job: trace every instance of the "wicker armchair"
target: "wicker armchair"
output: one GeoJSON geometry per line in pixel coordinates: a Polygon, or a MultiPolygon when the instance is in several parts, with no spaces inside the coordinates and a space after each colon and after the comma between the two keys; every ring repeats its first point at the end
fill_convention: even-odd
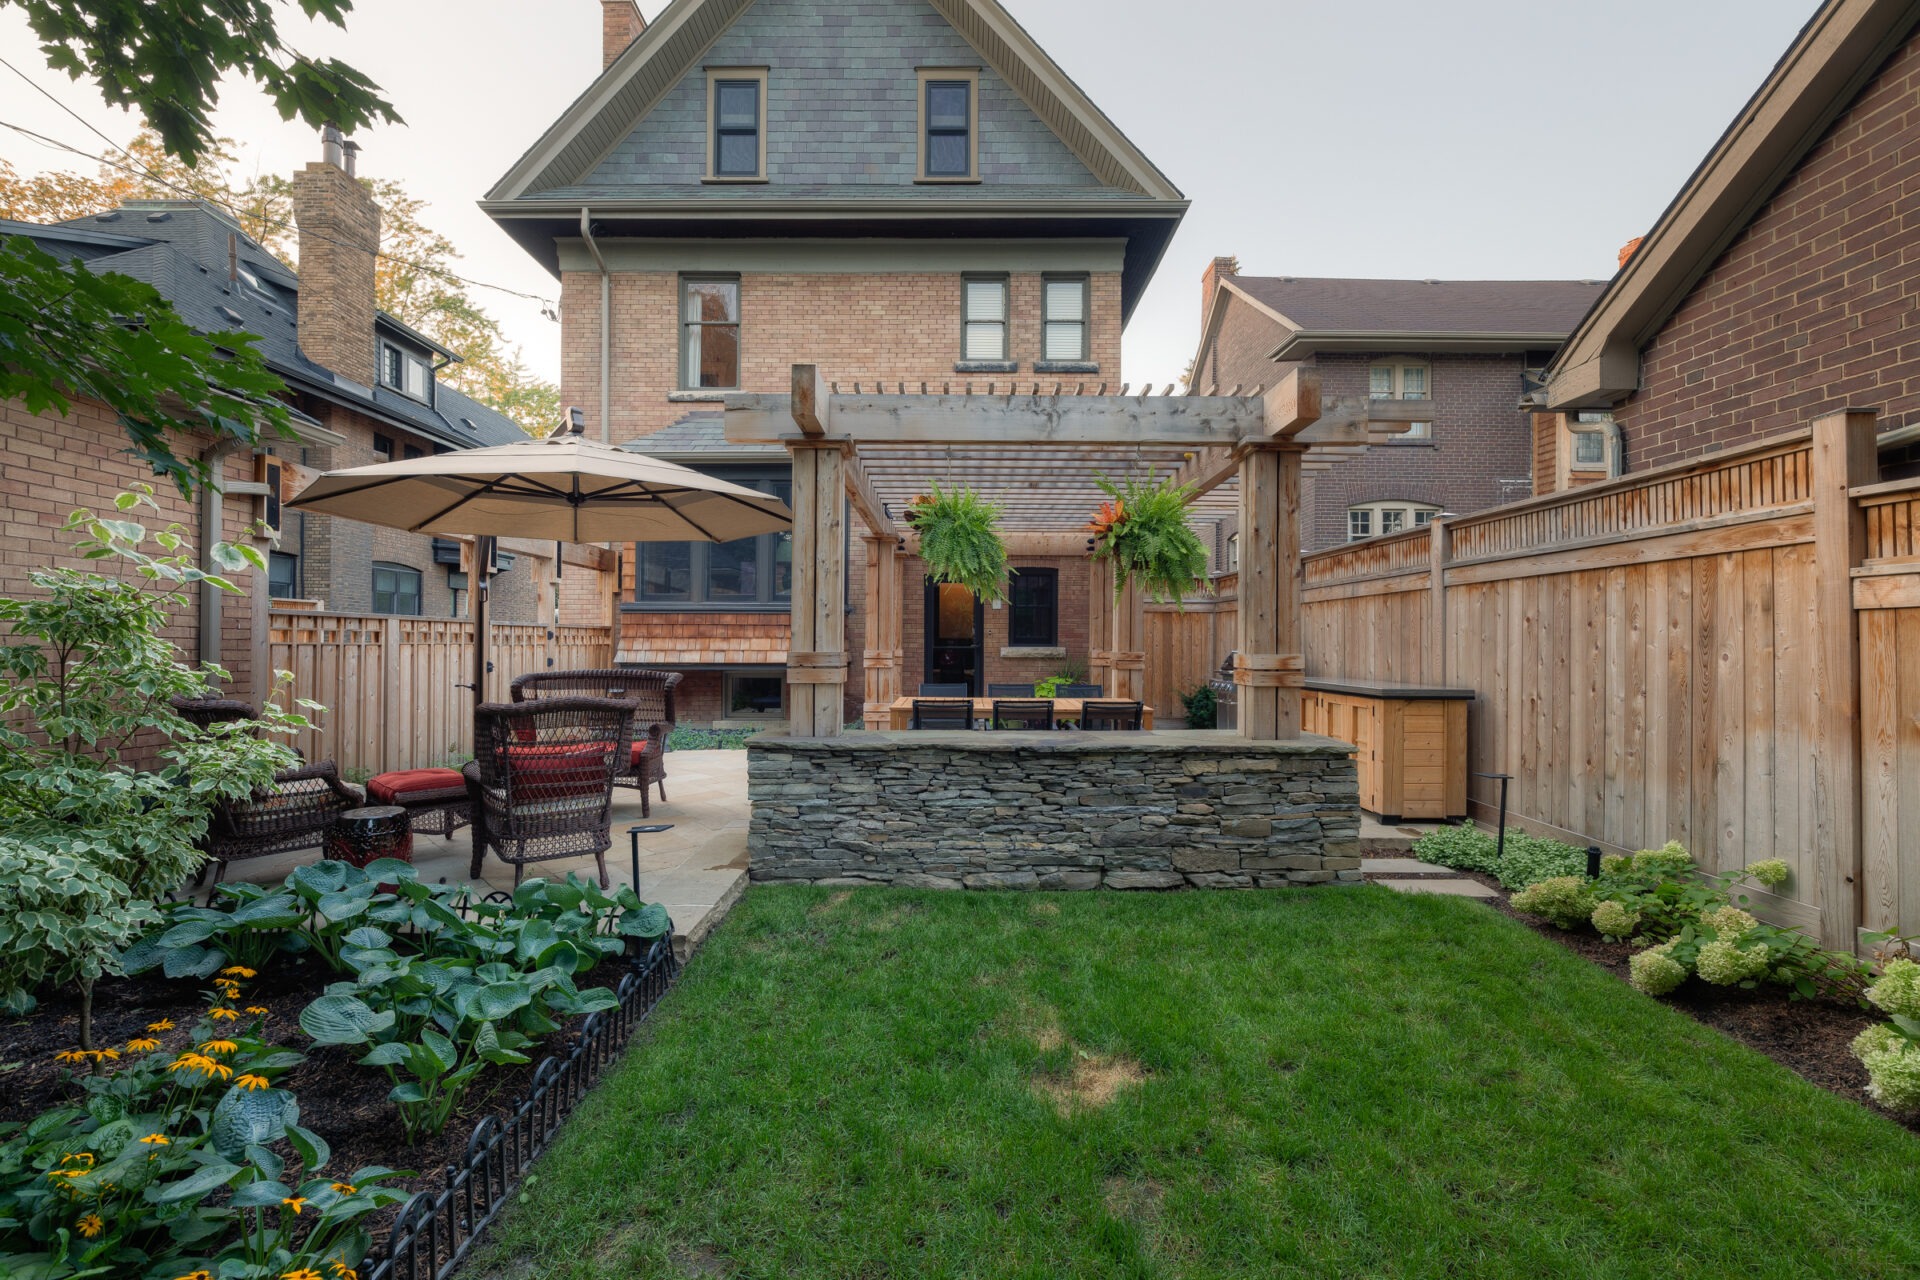
{"type": "Polygon", "coordinates": [[[631,700],[561,696],[508,704],[482,704],[475,711],[475,759],[464,770],[470,794],[473,826],[472,877],[479,878],[488,849],[514,868],[516,887],[527,863],[593,854],[603,890],[611,885],[604,856],[611,843],[611,802],[613,787],[630,758],[635,711],[631,700]]]}
{"type": "Polygon", "coordinates": [[[514,680],[509,688],[514,703],[562,697],[610,698],[632,703],[636,712],[630,756],[619,771],[618,783],[640,788],[643,818],[650,816],[649,785],[658,787],[661,801],[667,800],[664,788],[666,741],[676,723],[675,690],[683,677],[680,673],[631,668],[616,668],[542,672],[522,676],[514,680]]]}
{"type": "MultiPolygon", "coordinates": [[[[257,792],[246,801],[223,801],[217,804],[199,846],[215,864],[214,884],[223,882],[229,863],[290,851],[322,848],[326,834],[340,814],[366,804],[361,791],[342,782],[334,761],[327,760],[277,772],[271,788],[257,792]]],[[[182,717],[199,726],[256,718],[251,705],[230,699],[181,699],[172,704],[182,717]]],[[[204,867],[195,885],[206,879],[204,867]]]]}

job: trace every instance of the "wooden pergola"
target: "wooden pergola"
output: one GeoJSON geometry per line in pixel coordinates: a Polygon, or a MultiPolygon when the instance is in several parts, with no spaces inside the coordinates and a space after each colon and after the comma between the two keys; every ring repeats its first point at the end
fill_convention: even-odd
{"type": "MultiPolygon", "coordinates": [[[[793,459],[794,581],[788,673],[792,737],[839,736],[849,669],[844,608],[844,515],[849,503],[866,529],[865,724],[885,728],[890,705],[901,694],[903,595],[900,558],[912,538],[892,517],[933,480],[965,484],[1004,504],[1009,548],[1016,555],[1085,555],[1088,536],[1082,528],[1105,496],[1097,477],[1150,476],[1192,485],[1199,519],[1238,515],[1240,595],[1235,670],[1241,736],[1257,741],[1298,738],[1304,670],[1300,629],[1300,479],[1303,468],[1325,467],[1431,414],[1428,401],[1341,401],[1325,414],[1317,372],[1299,368],[1263,394],[1214,396],[1013,394],[839,393],[810,365],[794,365],[790,395],[729,395],[724,430],[729,442],[786,445],[793,459]]],[[[1146,666],[1144,601],[1135,587],[1116,601],[1107,563],[1095,561],[1090,596],[1093,674],[1115,698],[1141,699],[1146,666]]]]}

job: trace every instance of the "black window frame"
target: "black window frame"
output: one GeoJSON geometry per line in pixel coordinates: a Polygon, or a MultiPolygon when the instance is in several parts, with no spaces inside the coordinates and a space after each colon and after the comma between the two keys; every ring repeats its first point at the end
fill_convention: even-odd
{"type": "Polygon", "coordinates": [[[383,433],[375,432],[373,436],[373,450],[376,454],[381,455],[390,460],[395,456],[395,442],[393,438],[383,433]]]}
{"type": "MultiPolygon", "coordinates": [[[[757,587],[754,598],[712,597],[710,575],[712,551],[718,544],[707,542],[673,542],[639,543],[633,545],[634,587],[632,595],[622,602],[622,610],[654,613],[721,612],[789,613],[793,586],[792,534],[790,530],[756,535],[754,564],[757,587]],[[649,556],[685,556],[687,583],[684,594],[643,596],[649,556]],[[776,591],[781,540],[787,545],[787,592],[776,591]]],[[[765,492],[785,493],[790,506],[792,478],[789,468],[702,468],[704,473],[765,492]]]]}
{"type": "Polygon", "coordinates": [[[1049,274],[1042,276],[1040,360],[1049,363],[1082,363],[1091,360],[1091,277],[1085,274],[1049,274]],[[1080,315],[1077,321],[1053,319],[1051,308],[1052,286],[1074,284],[1080,292],[1080,315]],[[1055,324],[1078,324],[1080,332],[1080,345],[1077,355],[1057,355],[1049,347],[1049,332],[1055,324]]]}
{"type": "MultiPolygon", "coordinates": [[[[424,574],[418,569],[400,563],[374,561],[371,566],[371,612],[387,616],[424,616],[424,574]],[[411,575],[414,590],[413,601],[415,608],[409,611],[394,607],[382,608],[380,578],[382,572],[398,575],[411,575]]],[[[403,598],[396,583],[396,588],[387,592],[390,605],[396,604],[403,598]]]]}
{"type": "Polygon", "coordinates": [[[929,76],[923,83],[923,176],[928,179],[943,180],[968,180],[975,176],[973,128],[977,83],[969,78],[946,78],[929,76]],[[958,88],[966,99],[961,116],[964,123],[958,127],[935,124],[933,100],[936,89],[951,89],[958,88]],[[933,140],[937,137],[959,137],[964,158],[963,168],[957,171],[942,170],[935,167],[933,140]]]}
{"type": "Polygon", "coordinates": [[[727,273],[687,273],[679,276],[676,295],[677,338],[679,371],[677,388],[683,392],[716,392],[740,389],[743,376],[744,357],[743,342],[743,293],[740,275],[727,273]],[[698,372],[689,367],[688,330],[697,326],[703,330],[711,328],[732,328],[734,337],[734,381],[728,385],[703,386],[692,381],[698,372]],[[730,284],[733,289],[733,319],[729,321],[687,320],[685,311],[691,285],[730,284]]]}
{"type": "Polygon", "coordinates": [[[763,81],[758,78],[717,76],[714,81],[712,118],[712,177],[727,179],[749,179],[764,177],[762,159],[764,148],[762,135],[765,125],[765,97],[763,81]],[[754,102],[753,128],[727,127],[721,107],[722,96],[730,89],[746,88],[752,91],[754,102]],[[725,150],[723,140],[729,137],[749,137],[753,139],[754,166],[748,171],[733,171],[726,168],[724,161],[725,150]]]}
{"type": "Polygon", "coordinates": [[[1056,568],[1036,567],[1016,568],[1010,577],[1008,595],[1008,647],[1039,648],[1059,647],[1059,573],[1056,568]],[[1041,592],[1043,599],[1031,600],[1021,598],[1026,591],[1041,592]]]}
{"type": "Polygon", "coordinates": [[[269,562],[268,573],[268,591],[270,599],[300,599],[300,557],[293,553],[275,550],[268,553],[269,562]],[[287,580],[289,588],[286,594],[275,592],[273,588],[276,580],[275,568],[281,566],[291,567],[291,577],[287,580]]]}

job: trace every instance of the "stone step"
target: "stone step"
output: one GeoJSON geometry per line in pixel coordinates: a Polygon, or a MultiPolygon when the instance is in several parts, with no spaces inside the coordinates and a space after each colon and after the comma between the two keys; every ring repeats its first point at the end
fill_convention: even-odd
{"type": "Polygon", "coordinates": [[[1457,876],[1455,870],[1441,865],[1428,863],[1412,857],[1392,857],[1370,856],[1363,859],[1361,871],[1370,874],[1419,875],[1436,875],[1457,876]]]}
{"type": "Polygon", "coordinates": [[[1465,879],[1449,879],[1430,878],[1426,879],[1382,879],[1371,882],[1402,893],[1423,893],[1465,897],[1479,899],[1496,899],[1500,896],[1496,891],[1476,881],[1465,879]]]}

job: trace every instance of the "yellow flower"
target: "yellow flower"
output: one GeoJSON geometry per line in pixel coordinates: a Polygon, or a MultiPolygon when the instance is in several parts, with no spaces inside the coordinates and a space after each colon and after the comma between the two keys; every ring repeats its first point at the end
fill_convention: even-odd
{"type": "Polygon", "coordinates": [[[87,1061],[88,1051],[76,1049],[60,1051],[55,1056],[55,1062],[72,1063],[81,1063],[87,1061]]]}
{"type": "Polygon", "coordinates": [[[325,1280],[319,1272],[306,1268],[283,1273],[281,1280],[325,1280]]]}
{"type": "Polygon", "coordinates": [[[97,1213],[89,1213],[81,1218],[77,1224],[77,1230],[84,1236],[91,1239],[100,1235],[104,1229],[105,1223],[97,1213]]]}
{"type": "Polygon", "coordinates": [[[270,1010],[264,1006],[255,1005],[246,1007],[245,1013],[259,1017],[269,1016],[270,1010]]]}
{"type": "Polygon", "coordinates": [[[281,1203],[291,1209],[293,1213],[297,1216],[307,1202],[305,1197],[283,1197],[281,1203]]]}
{"type": "Polygon", "coordinates": [[[142,1143],[152,1145],[170,1145],[170,1139],[162,1133],[154,1132],[138,1140],[142,1143]]]}
{"type": "Polygon", "coordinates": [[[119,1051],[111,1049],[88,1051],[95,1061],[117,1061],[120,1056],[119,1051]]]}
{"type": "Polygon", "coordinates": [[[210,1011],[210,1016],[215,1019],[236,1020],[241,1016],[234,1010],[225,1008],[215,1008],[210,1011]]]}
{"type": "Polygon", "coordinates": [[[183,1052],[167,1069],[171,1071],[180,1070],[189,1070],[203,1073],[210,1077],[217,1076],[222,1079],[230,1079],[233,1073],[231,1067],[200,1054],[191,1052],[183,1052]]]}
{"type": "Polygon", "coordinates": [[[244,978],[250,979],[256,976],[256,970],[242,966],[236,965],[221,970],[222,975],[232,975],[244,978]]]}
{"type": "Polygon", "coordinates": [[[236,1087],[247,1090],[259,1090],[269,1088],[271,1083],[267,1078],[254,1074],[241,1074],[234,1082],[236,1087]]]}
{"type": "Polygon", "coordinates": [[[164,1018],[154,1023],[148,1024],[147,1030],[151,1032],[161,1032],[174,1029],[175,1025],[171,1019],[164,1018]]]}
{"type": "Polygon", "coordinates": [[[359,1280],[357,1271],[350,1267],[341,1259],[335,1259],[328,1264],[334,1275],[336,1280],[359,1280]]]}
{"type": "Polygon", "coordinates": [[[78,1153],[63,1153],[61,1160],[63,1165],[69,1162],[77,1162],[90,1169],[96,1161],[92,1152],[80,1152],[78,1153]]]}
{"type": "Polygon", "coordinates": [[[129,1052],[149,1052],[160,1048],[160,1040],[149,1037],[136,1037],[128,1041],[127,1048],[129,1052]]]}
{"type": "Polygon", "coordinates": [[[224,1039],[214,1039],[202,1043],[199,1047],[201,1052],[207,1054],[230,1054],[236,1052],[238,1047],[236,1042],[224,1039]]]}
{"type": "Polygon", "coordinates": [[[212,1273],[204,1269],[200,1269],[174,1278],[172,1280],[213,1280],[212,1273]]]}
{"type": "Polygon", "coordinates": [[[331,1184],[332,1189],[339,1194],[343,1196],[347,1196],[355,1194],[357,1189],[354,1185],[349,1183],[336,1181],[331,1184]]]}
{"type": "Polygon", "coordinates": [[[72,1179],[84,1177],[89,1171],[85,1169],[67,1169],[63,1168],[50,1171],[44,1176],[49,1179],[72,1179]]]}

